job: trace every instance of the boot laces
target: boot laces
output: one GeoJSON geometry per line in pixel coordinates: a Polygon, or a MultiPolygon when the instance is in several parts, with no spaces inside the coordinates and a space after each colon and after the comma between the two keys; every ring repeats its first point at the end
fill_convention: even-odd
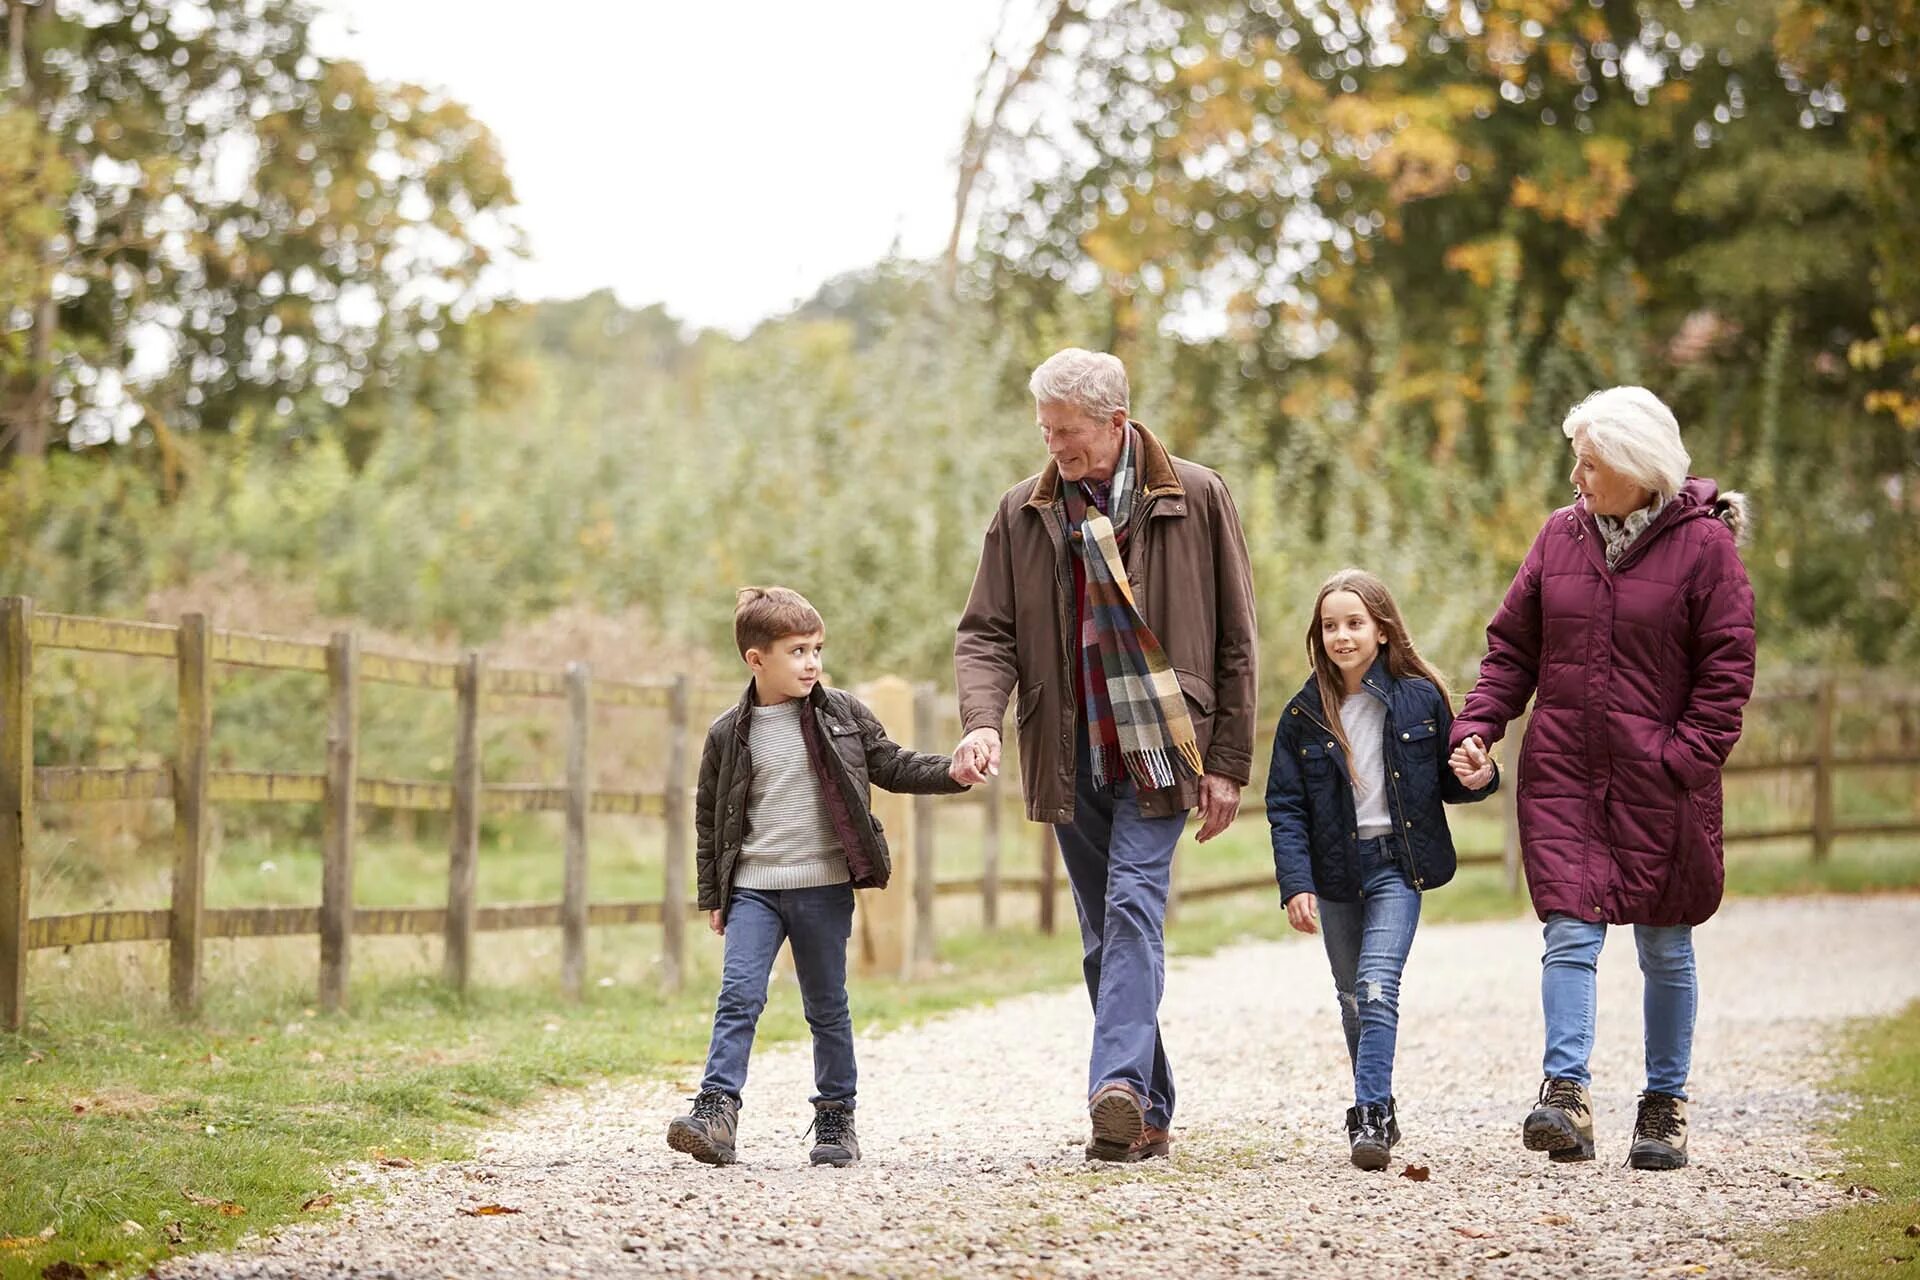
{"type": "Polygon", "coordinates": [[[851,1127],[851,1113],[844,1108],[817,1108],[814,1120],[809,1129],[820,1145],[839,1145],[843,1143],[851,1127]]]}
{"type": "Polygon", "coordinates": [[[1572,1111],[1581,1109],[1580,1087],[1576,1081],[1555,1078],[1544,1081],[1539,1096],[1539,1105],[1559,1108],[1572,1111]]]}
{"type": "Polygon", "coordinates": [[[1681,1129],[1677,1098],[1659,1093],[1644,1093],[1639,1100],[1635,1129],[1638,1136],[1667,1141],[1678,1135],[1681,1129]]]}
{"type": "Polygon", "coordinates": [[[694,1118],[702,1120],[713,1120],[724,1116],[728,1099],[726,1095],[717,1090],[705,1090],[698,1094],[693,1102],[691,1113],[694,1118]]]}

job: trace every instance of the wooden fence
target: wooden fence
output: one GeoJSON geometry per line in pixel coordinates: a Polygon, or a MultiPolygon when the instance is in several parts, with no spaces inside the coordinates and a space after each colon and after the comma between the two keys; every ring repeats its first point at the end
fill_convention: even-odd
{"type": "MultiPolygon", "coordinates": [[[[353,936],[442,934],[446,980],[462,990],[469,981],[476,932],[557,927],[562,931],[562,988],[577,997],[584,979],[589,925],[660,923],[664,982],[676,986],[683,975],[690,890],[693,707],[732,697],[739,686],[699,689],[685,676],[646,681],[605,680],[577,662],[558,672],[489,665],[476,650],[451,663],[362,651],[354,632],[337,632],[326,643],[215,629],[198,613],[171,625],[36,612],[30,598],[0,598],[0,1028],[18,1030],[25,1022],[27,954],[34,949],[133,941],[167,942],[171,1004],[183,1013],[198,1007],[205,939],[319,935],[319,1001],[331,1011],[345,1002],[353,936]],[[178,737],[170,767],[115,769],[34,766],[31,680],[35,649],[76,650],[171,660],[178,674],[178,737]],[[31,916],[28,845],[35,802],[171,800],[174,812],[172,899],[166,908],[31,916]],[[204,890],[210,806],[224,802],[319,804],[323,812],[321,901],[318,906],[207,909],[204,890]],[[210,767],[213,664],[324,676],[328,713],[325,769],[317,773],[217,770],[210,767]],[[360,806],[451,814],[445,906],[354,907],[356,809],[360,806]],[[367,683],[449,692],[457,711],[451,782],[361,776],[358,759],[360,690],[367,683]],[[483,905],[475,900],[480,816],[532,811],[565,813],[564,879],[560,902],[483,905]],[[478,730],[483,697],[562,700],[567,710],[565,781],[556,785],[483,783],[478,730]],[[661,818],[665,829],[662,901],[592,902],[588,892],[590,819],[597,813],[661,818]],[[666,771],[658,790],[592,787],[590,728],[595,706],[664,711],[666,771]]],[[[1036,894],[1038,927],[1052,933],[1059,922],[1059,865],[1051,828],[1020,825],[1033,873],[1005,875],[1009,811],[1018,801],[1017,764],[1011,739],[1003,777],[971,793],[981,810],[981,875],[937,879],[938,811],[959,799],[876,795],[875,806],[895,845],[895,885],[887,895],[863,895],[861,948],[870,967],[908,971],[934,955],[936,898],[977,894],[986,927],[999,926],[1005,893],[1036,894]]],[[[1842,822],[1834,806],[1834,778],[1842,769],[1920,767],[1920,734],[1912,731],[1913,694],[1872,696],[1907,713],[1901,751],[1839,756],[1834,749],[1834,720],[1846,690],[1830,676],[1802,688],[1767,690],[1755,703],[1811,702],[1813,748],[1798,757],[1756,758],[1737,752],[1727,774],[1811,773],[1814,806],[1808,825],[1728,832],[1728,843],[1810,838],[1815,859],[1824,859],[1838,837],[1920,833],[1920,822],[1842,822]]],[[[923,749],[947,751],[960,734],[948,697],[889,678],[862,690],[882,721],[923,749]]],[[[1273,888],[1265,873],[1242,879],[1177,885],[1173,903],[1273,888]]],[[[1504,864],[1511,886],[1519,883],[1518,841],[1509,800],[1503,850],[1464,850],[1463,864],[1504,864]]],[[[1257,816],[1261,797],[1257,777],[1242,810],[1257,816]]]]}

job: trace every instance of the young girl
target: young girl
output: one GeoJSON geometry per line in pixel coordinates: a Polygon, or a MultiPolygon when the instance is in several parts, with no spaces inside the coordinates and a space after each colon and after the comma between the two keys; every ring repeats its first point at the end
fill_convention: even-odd
{"type": "Polygon", "coordinates": [[[1345,1113],[1352,1163],[1363,1170],[1383,1170],[1399,1134],[1391,1085],[1400,977],[1417,927],[1421,893],[1446,883],[1455,872],[1455,853],[1441,803],[1483,800],[1499,785],[1494,764],[1481,752],[1464,781],[1449,766],[1446,746],[1451,717],[1444,681],[1418,654],[1386,585],[1368,572],[1348,568],[1329,577],[1318,593],[1306,639],[1313,672],[1280,715],[1266,795],[1278,883],[1292,928],[1307,933],[1322,932],[1336,987],[1354,1077],[1355,1105],[1345,1113]]]}

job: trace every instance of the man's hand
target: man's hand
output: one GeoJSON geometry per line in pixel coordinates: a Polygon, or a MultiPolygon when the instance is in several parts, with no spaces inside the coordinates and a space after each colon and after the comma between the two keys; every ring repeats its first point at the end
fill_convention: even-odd
{"type": "Polygon", "coordinates": [[[1200,843],[1205,843],[1229,827],[1237,816],[1240,800],[1241,786],[1227,778],[1209,773],[1200,777],[1200,792],[1197,808],[1202,823],[1195,840],[1200,843]]]}
{"type": "Polygon", "coordinates": [[[711,910],[707,913],[710,930],[717,935],[724,935],[725,925],[723,914],[720,910],[711,910]]]}
{"type": "Polygon", "coordinates": [[[1001,740],[999,732],[991,727],[983,727],[966,734],[954,750],[949,775],[955,782],[968,786],[984,783],[989,776],[997,776],[1000,770],[1001,740]]]}
{"type": "Polygon", "coordinates": [[[1317,918],[1317,899],[1315,893],[1303,892],[1294,895],[1286,902],[1286,911],[1289,923],[1296,931],[1309,934],[1318,933],[1317,918]]]}
{"type": "Polygon", "coordinates": [[[1478,735],[1471,735],[1462,741],[1449,757],[1449,764],[1462,785],[1474,791],[1486,786],[1494,777],[1494,764],[1478,735]]]}

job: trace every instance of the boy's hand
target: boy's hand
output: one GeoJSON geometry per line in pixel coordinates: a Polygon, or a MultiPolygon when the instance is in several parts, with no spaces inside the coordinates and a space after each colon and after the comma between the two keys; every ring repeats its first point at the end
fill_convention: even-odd
{"type": "Polygon", "coordinates": [[[1476,790],[1485,786],[1492,780],[1494,773],[1493,762],[1482,741],[1477,735],[1472,735],[1462,741],[1449,758],[1449,764],[1462,785],[1476,790]]]}
{"type": "Polygon", "coordinates": [[[1317,918],[1317,898],[1313,893],[1303,892],[1295,895],[1286,902],[1286,911],[1289,923],[1296,931],[1310,934],[1318,933],[1317,918]]]}
{"type": "Polygon", "coordinates": [[[707,913],[710,930],[717,935],[724,935],[725,927],[723,913],[718,910],[711,910],[707,913]]]}
{"type": "Polygon", "coordinates": [[[954,750],[949,775],[955,782],[968,786],[984,783],[989,776],[997,776],[1000,770],[1001,740],[999,732],[991,727],[983,727],[966,734],[954,750]]]}

